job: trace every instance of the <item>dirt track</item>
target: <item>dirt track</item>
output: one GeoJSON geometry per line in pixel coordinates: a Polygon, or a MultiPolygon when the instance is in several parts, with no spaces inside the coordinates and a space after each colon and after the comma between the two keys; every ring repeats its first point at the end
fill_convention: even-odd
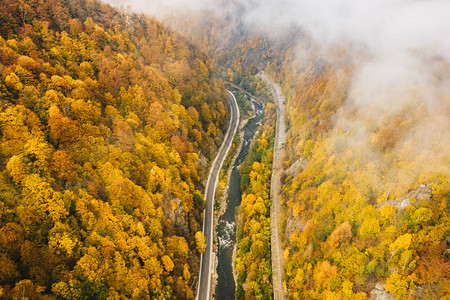
{"type": "Polygon", "coordinates": [[[277,119],[275,135],[275,140],[273,160],[273,168],[272,173],[270,195],[272,202],[270,214],[271,216],[271,246],[274,300],[287,299],[286,292],[283,285],[284,273],[284,258],[280,234],[279,223],[280,225],[281,201],[280,197],[281,191],[281,186],[280,179],[282,168],[282,160],[284,156],[285,127],[284,116],[284,97],[278,84],[274,82],[270,76],[264,73],[260,73],[259,77],[265,81],[270,91],[273,96],[276,107],[277,119]]]}

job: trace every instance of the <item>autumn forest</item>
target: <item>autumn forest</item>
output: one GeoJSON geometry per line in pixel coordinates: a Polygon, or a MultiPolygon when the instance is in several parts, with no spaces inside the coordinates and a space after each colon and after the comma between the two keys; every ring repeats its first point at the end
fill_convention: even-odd
{"type": "MultiPolygon", "coordinates": [[[[252,116],[254,107],[247,99],[256,98],[264,107],[264,116],[249,147],[249,154],[239,167],[241,199],[236,214],[233,268],[236,290],[229,292],[231,299],[446,299],[450,294],[450,185],[449,106],[450,58],[417,49],[408,54],[431,70],[426,82],[401,81],[372,88],[377,78],[364,79],[369,70],[385,71],[388,67],[376,68],[378,51],[343,40],[322,46],[304,23],[267,29],[249,22],[248,6],[221,5],[209,11],[179,9],[163,16],[147,11],[138,13],[131,0],[129,10],[93,0],[1,0],[0,5],[0,299],[195,299],[203,255],[209,238],[204,236],[205,189],[212,164],[229,128],[230,110],[227,88],[233,87],[244,125],[252,116]],[[286,136],[281,169],[279,227],[283,273],[273,274],[272,180],[277,116],[273,93],[257,74],[266,73],[279,85],[284,96],[286,136]],[[274,276],[281,276],[282,286],[274,285],[274,276]]],[[[225,175],[243,141],[236,137],[220,176],[215,205],[219,208],[228,179],[225,175]]],[[[221,217],[217,208],[213,218],[221,217]]]]}

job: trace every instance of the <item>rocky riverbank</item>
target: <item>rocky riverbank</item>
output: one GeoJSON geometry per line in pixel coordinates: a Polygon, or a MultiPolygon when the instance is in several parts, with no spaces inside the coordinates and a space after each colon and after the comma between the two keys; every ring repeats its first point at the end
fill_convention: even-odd
{"type": "MultiPolygon", "coordinates": [[[[214,248],[217,255],[215,261],[216,267],[216,271],[213,275],[212,286],[213,284],[212,292],[213,298],[216,299],[216,288],[218,281],[219,252],[221,247],[230,247],[231,242],[233,245],[233,252],[231,260],[231,267],[235,283],[236,281],[236,276],[233,263],[236,249],[235,248],[235,242],[231,236],[233,236],[235,228],[234,215],[233,216],[233,221],[226,220],[226,216],[223,221],[222,218],[226,213],[230,201],[229,198],[230,184],[233,171],[235,171],[236,164],[240,164],[243,159],[240,155],[242,155],[244,144],[246,148],[244,152],[251,148],[250,147],[257,130],[253,129],[247,128],[248,122],[256,117],[260,118],[251,122],[257,122],[254,124],[248,124],[252,127],[255,128],[259,122],[261,118],[262,111],[260,110],[256,113],[257,110],[252,102],[254,113],[250,116],[247,117],[242,120],[238,130],[240,138],[239,144],[228,168],[226,176],[226,182],[225,186],[221,192],[221,197],[217,200],[219,204],[218,210],[215,216],[215,240],[214,238],[215,244],[214,248]],[[225,240],[224,236],[221,237],[217,235],[219,225],[226,227],[230,240],[225,240]],[[244,135],[247,131],[247,136],[244,135]],[[224,222],[221,225],[220,222],[224,222]],[[249,132],[251,136],[249,137],[249,132]]],[[[240,184],[235,182],[234,185],[239,185],[240,184]]],[[[231,204],[236,206],[236,203],[231,204]]]]}

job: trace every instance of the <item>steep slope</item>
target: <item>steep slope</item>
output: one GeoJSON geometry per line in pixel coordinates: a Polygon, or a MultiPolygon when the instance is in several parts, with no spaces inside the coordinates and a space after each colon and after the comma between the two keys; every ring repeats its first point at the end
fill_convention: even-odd
{"type": "Polygon", "coordinates": [[[226,118],[225,90],[222,83],[212,79],[206,57],[154,20],[142,16],[125,14],[97,1],[8,1],[0,4],[0,257],[0,295],[5,298],[26,297],[33,299],[52,299],[56,297],[75,299],[131,298],[135,299],[192,298],[198,267],[202,241],[197,232],[201,231],[201,216],[204,206],[202,193],[207,164],[219,145],[226,118]]]}
{"type": "Polygon", "coordinates": [[[300,31],[282,31],[277,28],[271,28],[272,35],[268,36],[265,30],[255,27],[245,26],[245,18],[248,7],[243,7],[240,1],[222,1],[215,10],[197,11],[176,11],[165,17],[165,24],[184,34],[194,44],[207,53],[215,67],[215,71],[223,78],[254,94],[257,90],[252,84],[252,76],[264,69],[266,65],[275,59],[283,56],[286,51],[291,51],[300,35],[300,31]]]}
{"type": "MultiPolygon", "coordinates": [[[[436,299],[449,293],[450,265],[446,241],[450,230],[448,201],[450,184],[448,126],[445,116],[448,112],[448,96],[437,97],[434,104],[438,109],[425,108],[429,101],[417,86],[405,87],[410,93],[403,94],[404,100],[385,105],[381,100],[363,103],[356,101],[364,91],[354,91],[350,95],[350,82],[357,59],[351,60],[342,55],[315,56],[312,52],[310,61],[299,63],[293,55],[272,66],[282,85],[287,101],[286,115],[287,127],[285,174],[283,178],[283,200],[285,204],[284,231],[287,287],[291,298],[322,298],[367,299],[376,285],[384,288],[398,299],[414,298],[425,299],[436,299]]],[[[434,74],[441,77],[435,86],[424,86],[428,90],[436,89],[450,73],[448,68],[434,74]]],[[[372,99],[392,97],[381,90],[372,99]]]]}
{"type": "MultiPolygon", "coordinates": [[[[375,286],[383,286],[398,299],[410,298],[433,299],[448,294],[450,274],[449,250],[446,244],[450,229],[448,212],[450,170],[449,166],[448,87],[450,72],[448,59],[438,55],[433,56],[433,49],[411,50],[401,60],[413,58],[402,72],[391,74],[388,66],[384,65],[372,74],[368,71],[376,60],[365,46],[354,44],[318,45],[296,27],[280,36],[270,28],[267,34],[254,28],[246,28],[244,9],[222,13],[222,18],[205,14],[206,18],[193,17],[194,21],[185,23],[178,18],[179,27],[195,36],[191,39],[207,50],[223,68],[222,75],[244,88],[248,86],[248,74],[264,68],[281,84],[286,98],[286,154],[283,179],[283,227],[286,264],[286,286],[292,299],[355,298],[367,298],[375,286]],[[423,75],[419,82],[405,80],[414,64],[420,65],[423,75]],[[213,52],[215,48],[226,49],[225,54],[213,52]],[[218,41],[211,32],[221,33],[218,41]],[[366,82],[360,82],[363,70],[366,82]],[[377,88],[377,79],[383,83],[377,88]]],[[[250,265],[240,264],[240,275],[251,271],[250,265]]]]}

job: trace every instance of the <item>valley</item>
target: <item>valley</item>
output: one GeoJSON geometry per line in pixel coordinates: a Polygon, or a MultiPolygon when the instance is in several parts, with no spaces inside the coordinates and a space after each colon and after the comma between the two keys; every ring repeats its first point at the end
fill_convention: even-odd
{"type": "Polygon", "coordinates": [[[318,3],[305,1],[127,0],[5,0],[0,3],[0,298],[49,300],[124,299],[376,299],[445,299],[450,293],[450,43],[448,35],[450,3],[443,1],[325,1],[318,3]]]}

